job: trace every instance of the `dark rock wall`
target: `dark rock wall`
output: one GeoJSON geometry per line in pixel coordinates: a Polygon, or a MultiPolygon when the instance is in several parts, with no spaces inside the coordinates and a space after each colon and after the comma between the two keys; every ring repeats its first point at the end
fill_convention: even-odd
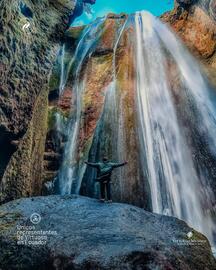
{"type": "Polygon", "coordinates": [[[30,19],[22,14],[19,3],[21,1],[12,1],[9,3],[5,0],[1,1],[0,12],[1,22],[0,27],[1,31],[0,66],[1,70],[0,107],[0,122],[1,134],[0,141],[3,141],[3,131],[8,132],[12,139],[20,139],[26,131],[32,115],[33,106],[38,95],[48,80],[48,77],[56,51],[58,42],[62,37],[66,24],[65,24],[67,16],[73,8],[73,1],[26,1],[26,3],[32,10],[34,18],[30,19]],[[29,22],[31,26],[27,29],[23,29],[23,26],[29,22]]]}
{"type": "Polygon", "coordinates": [[[12,200],[16,198],[32,196],[41,194],[42,185],[43,165],[43,157],[45,141],[47,129],[47,118],[48,106],[47,101],[48,91],[48,87],[42,91],[36,100],[33,110],[33,115],[29,125],[27,131],[23,137],[20,141],[18,145],[18,149],[14,153],[11,158],[8,165],[3,177],[0,188],[0,196],[1,202],[12,200]]]}
{"type": "Polygon", "coordinates": [[[41,165],[44,149],[44,143],[46,132],[46,127],[48,84],[49,76],[58,48],[60,42],[67,26],[68,18],[74,9],[74,5],[75,1],[67,0],[45,0],[41,1],[35,0],[12,1],[2,0],[0,3],[0,106],[0,149],[2,149],[0,156],[0,202],[19,197],[40,194],[41,186],[41,165]]]}

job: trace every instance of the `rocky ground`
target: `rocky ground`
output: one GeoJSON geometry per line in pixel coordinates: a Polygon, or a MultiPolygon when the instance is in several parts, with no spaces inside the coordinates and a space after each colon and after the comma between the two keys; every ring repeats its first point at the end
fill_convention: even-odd
{"type": "MultiPolygon", "coordinates": [[[[83,270],[110,269],[114,270],[139,269],[153,270],[158,269],[176,270],[180,269],[189,270],[211,270],[216,269],[215,261],[211,253],[209,243],[205,237],[191,228],[184,222],[175,218],[153,214],[136,207],[125,204],[104,204],[86,197],[68,196],[50,196],[21,199],[8,203],[0,207],[0,214],[1,218],[0,223],[1,232],[0,237],[1,252],[0,257],[0,269],[41,269],[70,269],[83,270]],[[54,235],[49,235],[46,245],[17,245],[17,232],[24,231],[52,231],[54,235]],[[41,215],[41,221],[36,225],[30,222],[30,217],[34,212],[41,215]],[[30,230],[28,226],[35,226],[30,230]]],[[[34,237],[31,241],[36,241],[34,237]]]]}

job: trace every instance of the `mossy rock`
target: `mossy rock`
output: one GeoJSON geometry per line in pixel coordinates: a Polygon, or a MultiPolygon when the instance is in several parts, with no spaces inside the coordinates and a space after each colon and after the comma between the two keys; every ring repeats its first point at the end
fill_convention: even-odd
{"type": "Polygon", "coordinates": [[[19,212],[0,212],[0,228],[1,234],[5,232],[5,230],[7,230],[14,226],[14,224],[15,224],[18,219],[19,221],[22,216],[23,215],[19,212]]]}
{"type": "Polygon", "coordinates": [[[67,30],[65,34],[66,38],[71,38],[76,40],[79,39],[83,31],[86,27],[87,26],[80,26],[78,27],[72,27],[67,30]]]}
{"type": "Polygon", "coordinates": [[[61,121],[65,127],[66,125],[69,117],[69,113],[67,112],[62,111],[60,108],[56,107],[49,107],[48,114],[48,131],[53,130],[57,129],[56,128],[56,116],[58,113],[61,118],[61,121]]]}

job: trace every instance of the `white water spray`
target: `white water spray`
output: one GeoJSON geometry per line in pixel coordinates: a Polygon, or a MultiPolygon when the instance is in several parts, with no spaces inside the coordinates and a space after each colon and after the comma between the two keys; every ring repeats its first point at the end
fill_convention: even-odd
{"type": "MultiPolygon", "coordinates": [[[[165,69],[167,56],[164,51],[164,48],[169,51],[178,67],[184,83],[187,86],[187,90],[200,110],[205,131],[212,143],[215,143],[215,137],[211,134],[216,130],[211,103],[207,95],[207,87],[197,65],[192,58],[185,50],[180,43],[169,29],[157,19],[147,12],[144,12],[135,14],[135,21],[137,40],[137,99],[139,120],[140,126],[139,130],[140,140],[145,161],[143,166],[150,185],[152,206],[154,212],[162,214],[167,214],[175,216],[186,221],[192,226],[204,233],[213,243],[213,223],[210,217],[202,206],[203,199],[200,190],[201,181],[197,175],[193,162],[192,155],[178,123],[177,115],[169,83],[165,69]]],[[[201,189],[206,189],[202,185],[201,189]]]]}
{"type": "Polygon", "coordinates": [[[84,61],[92,52],[98,40],[95,37],[99,38],[102,32],[101,26],[105,18],[100,18],[88,26],[83,35],[77,47],[76,51],[69,67],[68,72],[69,72],[71,66],[76,64],[76,69],[74,83],[74,92],[73,105],[76,109],[75,113],[72,113],[70,122],[67,129],[67,133],[68,141],[66,142],[64,154],[63,158],[63,162],[58,175],[59,189],[62,195],[74,193],[78,193],[80,185],[80,174],[84,173],[82,168],[78,169],[78,162],[77,153],[79,142],[79,138],[80,122],[82,106],[82,96],[85,89],[85,79],[80,82],[80,72],[84,61]]]}
{"type": "MultiPolygon", "coordinates": [[[[200,133],[208,143],[213,156],[216,151],[216,137],[214,136],[216,129],[214,108],[209,97],[209,90],[196,62],[170,30],[157,19],[147,12],[135,14],[136,43],[137,83],[136,95],[139,124],[139,133],[143,173],[150,185],[150,192],[153,212],[175,216],[188,222],[191,226],[204,233],[213,244],[214,226],[210,215],[202,203],[208,201],[209,186],[204,184],[209,182],[204,172],[201,176],[193,159],[191,147],[187,140],[187,136],[182,128],[174,99],[173,93],[167,73],[167,58],[172,59],[173,64],[179,72],[180,86],[178,94],[188,100],[188,104],[196,108],[196,115],[199,120],[195,122],[200,133]]],[[[67,131],[68,140],[66,144],[63,161],[59,174],[59,185],[61,194],[79,193],[82,179],[86,165],[80,164],[77,156],[79,143],[79,137],[83,95],[85,88],[85,75],[80,81],[80,72],[86,59],[90,57],[101,34],[101,25],[103,21],[98,20],[85,29],[68,69],[66,77],[71,68],[76,67],[73,91],[75,96],[73,105],[76,109],[72,115],[67,131]]],[[[122,84],[118,85],[117,62],[118,46],[126,28],[127,20],[119,30],[113,50],[113,77],[107,90],[103,112],[97,126],[91,156],[99,156],[107,147],[114,158],[120,159],[124,156],[126,145],[123,127],[125,117],[121,110],[122,102],[121,92],[118,88],[122,84]],[[109,138],[107,138],[106,130],[109,130],[109,138]]],[[[118,179],[120,186],[122,179],[118,179]]],[[[194,111],[191,116],[195,117],[194,111]]]]}
{"type": "Polygon", "coordinates": [[[64,43],[61,49],[61,54],[60,61],[61,61],[60,65],[61,69],[61,73],[59,87],[59,95],[60,97],[62,93],[63,93],[66,81],[65,74],[65,66],[64,62],[65,58],[65,45],[64,43]]]}

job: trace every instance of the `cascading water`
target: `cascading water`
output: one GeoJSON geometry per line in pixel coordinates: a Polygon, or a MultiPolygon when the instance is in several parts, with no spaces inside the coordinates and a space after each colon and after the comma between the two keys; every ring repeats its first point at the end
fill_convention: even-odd
{"type": "MultiPolygon", "coordinates": [[[[125,19],[121,24],[117,32],[115,37],[115,41],[113,49],[112,66],[112,80],[108,86],[105,90],[105,99],[103,109],[94,134],[92,145],[89,155],[91,162],[96,162],[101,159],[105,155],[111,160],[122,160],[122,155],[120,155],[119,147],[121,139],[119,127],[120,125],[119,120],[120,122],[119,115],[121,114],[121,110],[119,105],[121,98],[118,89],[118,78],[117,70],[118,70],[116,57],[120,42],[129,19],[125,19]]],[[[96,172],[90,168],[87,168],[86,175],[87,173],[88,188],[89,192],[86,192],[97,198],[99,196],[98,187],[93,180],[96,178],[96,172]]],[[[120,186],[121,184],[121,177],[119,177],[120,186]]],[[[122,190],[120,187],[120,191],[122,190]]]]}
{"type": "MultiPolygon", "coordinates": [[[[206,82],[195,61],[167,26],[147,12],[142,12],[131,16],[119,25],[112,52],[112,75],[105,91],[106,95],[102,112],[98,120],[89,153],[89,161],[98,161],[105,152],[111,159],[121,160],[127,158],[126,149],[128,143],[126,133],[130,133],[129,138],[133,137],[133,144],[136,154],[128,161],[134,166],[138,176],[132,181],[134,171],[119,173],[116,183],[120,185],[119,193],[128,192],[122,186],[131,185],[132,193],[138,185],[139,196],[150,196],[153,212],[175,216],[186,221],[193,227],[202,232],[214,243],[214,224],[210,214],[205,207],[213,208],[213,198],[205,165],[200,166],[200,161],[194,159],[193,147],[197,146],[200,137],[211,154],[216,160],[216,140],[214,135],[216,130],[215,109],[210,97],[211,93],[206,82]],[[122,80],[129,79],[128,74],[119,74],[119,51],[120,40],[125,42],[125,32],[134,40],[134,28],[136,36],[134,50],[136,63],[133,71],[137,76],[131,75],[130,79],[133,80],[126,91],[122,91],[122,80]],[[124,99],[127,94],[136,100],[136,108],[131,107],[138,119],[126,118],[123,106],[127,105],[124,99]],[[173,77],[168,68],[171,62],[172,67],[178,74],[178,94],[172,86],[173,77]],[[149,183],[149,187],[144,187],[144,181],[149,183]],[[129,128],[125,128],[129,122],[129,128]],[[143,171],[139,167],[140,163],[143,171]]],[[[90,191],[84,194],[94,196],[98,194],[94,186],[95,171],[85,166],[78,156],[79,151],[79,138],[81,130],[82,103],[87,81],[85,74],[82,70],[83,66],[91,56],[103,31],[102,25],[105,19],[99,19],[84,30],[74,55],[66,70],[63,70],[64,86],[71,69],[74,75],[73,94],[73,110],[66,130],[68,139],[66,143],[63,160],[58,176],[59,189],[61,194],[79,193],[82,181],[84,177],[90,191]]],[[[123,72],[129,72],[126,67],[123,72]]],[[[123,196],[127,200],[130,196],[123,196]]]]}
{"type": "Polygon", "coordinates": [[[142,152],[144,156],[143,167],[147,176],[150,185],[152,206],[153,212],[173,215],[186,221],[192,226],[201,231],[208,236],[209,240],[213,243],[213,234],[214,227],[211,217],[203,207],[202,202],[209,199],[201,197],[206,193],[201,193],[200,189],[205,189],[196,172],[191,151],[189,147],[179,124],[171,89],[169,81],[165,70],[166,65],[167,51],[170,53],[179,71],[184,87],[178,91],[187,91],[187,96],[191,96],[191,101],[199,110],[199,114],[201,118],[201,133],[205,133],[210,141],[215,152],[215,136],[216,126],[214,117],[215,113],[212,106],[211,101],[208,97],[208,88],[195,61],[189,55],[171,31],[157,19],[147,12],[143,12],[135,14],[135,22],[137,41],[137,101],[138,107],[140,144],[142,145],[142,152]]]}
{"type": "MultiPolygon", "coordinates": [[[[91,162],[96,162],[102,158],[106,152],[106,156],[112,156],[116,154],[116,144],[112,142],[116,141],[116,131],[115,127],[118,120],[118,117],[116,113],[116,106],[113,105],[116,99],[116,91],[114,82],[111,82],[106,89],[105,93],[106,93],[103,109],[102,113],[99,120],[95,131],[91,149],[89,154],[91,162]],[[109,136],[106,135],[109,130],[109,136]]],[[[98,185],[95,185],[96,171],[88,168],[87,172],[88,190],[94,197],[98,197],[99,192],[98,185]]]]}
{"type": "MultiPolygon", "coordinates": [[[[65,86],[66,82],[65,65],[65,44],[63,44],[61,48],[59,53],[60,59],[60,77],[58,93],[59,97],[61,96],[64,91],[65,86]]],[[[64,127],[64,118],[58,111],[56,112],[55,113],[55,128],[57,137],[56,140],[59,140],[59,134],[63,131],[64,127]]]]}
{"type": "Polygon", "coordinates": [[[65,45],[64,43],[61,49],[61,58],[60,56],[61,62],[61,73],[59,87],[59,95],[61,96],[62,93],[64,89],[66,81],[65,72],[65,67],[64,63],[65,55],[65,45]]]}
{"type": "Polygon", "coordinates": [[[81,116],[82,102],[82,95],[85,88],[85,84],[84,80],[80,82],[80,72],[84,61],[92,52],[97,42],[96,36],[99,38],[102,32],[101,26],[103,23],[105,18],[100,18],[88,26],[80,40],[73,58],[69,67],[69,71],[71,67],[76,66],[76,68],[73,91],[74,95],[73,101],[73,105],[71,105],[75,107],[75,112],[72,112],[71,118],[68,125],[67,130],[67,140],[64,151],[63,162],[58,175],[58,183],[60,192],[62,195],[74,193],[78,193],[80,184],[76,183],[77,179],[82,179],[79,175],[83,170],[78,168],[77,152],[79,141],[78,139],[79,135],[80,120],[81,116]]]}

